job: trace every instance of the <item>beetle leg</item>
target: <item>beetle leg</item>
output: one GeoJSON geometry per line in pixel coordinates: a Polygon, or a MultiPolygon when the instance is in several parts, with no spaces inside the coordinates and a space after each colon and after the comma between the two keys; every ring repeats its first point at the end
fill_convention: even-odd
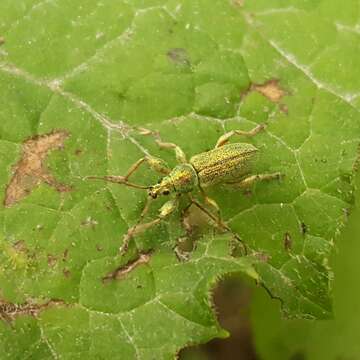
{"type": "Polygon", "coordinates": [[[130,167],[126,175],[125,174],[125,179],[128,180],[131,175],[139,168],[141,164],[146,163],[147,163],[150,168],[155,171],[163,174],[166,175],[170,172],[170,170],[162,159],[150,156],[147,156],[140,159],[130,167]]]}
{"type": "Polygon", "coordinates": [[[141,223],[141,222],[147,213],[150,207],[151,200],[148,200],[140,216],[139,221],[135,225],[128,229],[128,232],[124,236],[122,245],[120,249],[120,253],[122,254],[126,252],[129,246],[131,239],[135,236],[142,233],[153,226],[158,224],[169,216],[177,209],[178,205],[178,198],[175,198],[166,202],[159,210],[159,213],[158,217],[151,221],[146,223],[141,223]]]}
{"type": "Polygon", "coordinates": [[[199,187],[203,197],[206,204],[209,205],[214,208],[217,214],[218,218],[220,218],[221,217],[220,212],[220,208],[215,200],[211,198],[208,196],[207,195],[205,191],[202,187],[199,187]]]}
{"type": "Polygon", "coordinates": [[[145,136],[150,135],[154,137],[156,143],[160,148],[165,149],[174,149],[176,158],[179,163],[187,163],[187,161],[186,156],[183,150],[177,145],[173,143],[165,142],[163,142],[158,131],[152,131],[152,130],[140,127],[138,129],[140,133],[141,134],[145,136]]]}
{"type": "Polygon", "coordinates": [[[167,166],[164,161],[155,157],[147,156],[140,159],[133,164],[129,169],[126,175],[122,176],[110,175],[101,177],[97,176],[89,176],[84,179],[97,179],[124,185],[135,188],[146,189],[147,187],[135,184],[128,181],[131,175],[137,171],[142,164],[146,163],[151,169],[160,173],[166,175],[171,171],[167,166]]]}
{"type": "Polygon", "coordinates": [[[279,180],[282,178],[282,174],[278,172],[277,173],[267,174],[258,174],[247,177],[238,182],[228,183],[237,187],[246,188],[251,186],[255,183],[261,181],[279,180]]]}
{"type": "Polygon", "coordinates": [[[192,233],[192,227],[189,221],[189,211],[192,204],[191,202],[182,210],[181,215],[181,223],[187,235],[188,235],[192,233]]]}
{"type": "Polygon", "coordinates": [[[245,256],[248,253],[246,244],[243,241],[235,232],[233,232],[231,228],[223,221],[221,217],[216,218],[212,213],[205,208],[203,204],[202,204],[190,195],[189,194],[189,198],[192,203],[193,204],[206,214],[209,218],[213,220],[218,228],[227,231],[231,233],[234,238],[235,239],[240,242],[244,250],[245,256]]]}
{"type": "Polygon", "coordinates": [[[179,237],[174,245],[173,249],[176,256],[180,262],[183,262],[189,260],[189,256],[191,252],[192,251],[194,250],[195,246],[195,242],[192,238],[193,232],[193,228],[189,220],[189,211],[191,206],[193,205],[191,201],[185,208],[181,210],[181,224],[183,227],[185,231],[185,235],[181,237],[179,237]],[[192,250],[184,250],[181,247],[182,243],[186,243],[190,240],[192,243],[192,250]]]}
{"type": "Polygon", "coordinates": [[[155,141],[160,148],[167,149],[173,149],[175,153],[176,158],[179,163],[187,163],[186,155],[185,154],[181,148],[177,145],[173,143],[164,142],[159,139],[156,139],[155,141]]]}
{"type": "Polygon", "coordinates": [[[224,145],[229,141],[232,136],[236,135],[240,135],[250,137],[254,136],[264,129],[265,125],[263,124],[259,124],[261,125],[258,125],[250,131],[234,130],[231,131],[226,133],[219,138],[215,146],[215,148],[217,148],[224,145]]]}
{"type": "Polygon", "coordinates": [[[206,207],[190,195],[189,196],[189,197],[192,203],[193,204],[206,214],[207,216],[215,222],[218,227],[224,230],[231,231],[231,230],[221,218],[222,217],[217,217],[210,212],[206,207]]]}

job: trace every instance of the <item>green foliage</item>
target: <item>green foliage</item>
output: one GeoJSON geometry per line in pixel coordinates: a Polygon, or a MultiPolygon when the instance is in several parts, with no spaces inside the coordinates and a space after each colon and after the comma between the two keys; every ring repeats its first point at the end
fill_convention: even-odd
{"type": "MultiPolygon", "coordinates": [[[[0,166],[0,197],[3,202],[19,159],[24,158],[22,143],[33,136],[64,130],[70,135],[64,142],[64,149],[50,152],[43,163],[55,180],[47,183],[38,175],[39,186],[35,186],[18,202],[0,210],[0,315],[5,319],[0,324],[0,351],[4,359],[32,358],[169,359],[183,346],[226,336],[213,313],[210,294],[218,279],[228,273],[243,272],[262,284],[281,301],[283,313],[292,318],[324,319],[332,316],[329,258],[337,234],[353,201],[353,174],[360,134],[359,103],[360,60],[356,27],[359,9],[355,0],[339,5],[337,0],[263,0],[253,1],[195,0],[77,1],[2,0],[0,6],[0,34],[6,42],[0,47],[0,166]],[[282,172],[284,180],[256,184],[250,193],[221,186],[211,189],[210,194],[220,205],[224,219],[252,250],[251,256],[232,256],[230,251],[231,235],[215,234],[204,225],[194,251],[187,262],[179,262],[172,249],[177,239],[184,236],[179,211],[168,221],[137,237],[126,256],[117,254],[124,234],[138,220],[146,199],[144,192],[112,184],[83,180],[88,175],[122,174],[145,153],[160,157],[175,166],[172,152],[158,149],[152,137],[140,135],[138,125],[159,132],[162,139],[180,145],[189,157],[212,148],[220,135],[233,129],[248,130],[265,121],[268,125],[265,131],[246,141],[260,148],[260,157],[253,169],[255,173],[282,172]],[[121,278],[104,281],[104,277],[118,268],[134,263],[140,253],[146,259],[121,278]],[[70,191],[60,191],[59,184],[65,184],[70,191]]],[[[132,181],[148,185],[157,181],[157,176],[143,167],[132,181]]],[[[157,200],[149,217],[153,218],[163,200],[157,200]]]]}

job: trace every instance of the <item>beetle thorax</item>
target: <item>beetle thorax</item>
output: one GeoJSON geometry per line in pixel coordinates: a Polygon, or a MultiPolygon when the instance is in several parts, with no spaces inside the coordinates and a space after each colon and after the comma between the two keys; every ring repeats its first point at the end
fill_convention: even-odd
{"type": "Polygon", "coordinates": [[[192,165],[188,164],[182,164],[175,167],[168,176],[172,183],[176,193],[184,193],[191,192],[198,184],[198,179],[197,174],[192,165]]]}
{"type": "Polygon", "coordinates": [[[154,198],[160,195],[168,195],[171,193],[185,193],[190,192],[196,187],[198,183],[198,179],[197,174],[192,165],[188,164],[182,164],[177,166],[166,176],[159,181],[159,183],[149,188],[149,195],[154,198]]]}

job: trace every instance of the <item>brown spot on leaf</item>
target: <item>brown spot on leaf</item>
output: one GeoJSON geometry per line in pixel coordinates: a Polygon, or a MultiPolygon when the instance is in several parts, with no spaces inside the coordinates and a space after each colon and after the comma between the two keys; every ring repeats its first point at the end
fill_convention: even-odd
{"type": "Polygon", "coordinates": [[[0,46],[4,44],[5,42],[5,38],[1,36],[0,37],[0,46]]]}
{"type": "Polygon", "coordinates": [[[284,247],[286,251],[290,251],[292,247],[292,239],[289,233],[287,232],[286,231],[284,238],[284,247]]]}
{"type": "Polygon", "coordinates": [[[13,175],[6,189],[4,203],[5,207],[10,207],[27,196],[37,187],[42,183],[45,183],[53,187],[60,192],[66,192],[71,190],[70,187],[60,183],[50,173],[45,164],[45,160],[50,152],[57,149],[62,149],[64,142],[70,135],[64,130],[59,130],[47,134],[34,136],[24,142],[22,148],[22,154],[21,158],[15,166],[13,175]]]}
{"type": "Polygon", "coordinates": [[[49,267],[54,267],[57,263],[58,258],[55,256],[51,254],[48,254],[47,257],[47,262],[49,267]]]}
{"type": "Polygon", "coordinates": [[[68,256],[69,254],[69,250],[67,249],[65,249],[63,253],[63,256],[62,261],[65,261],[63,262],[67,261],[68,256]]]}
{"type": "Polygon", "coordinates": [[[350,214],[351,216],[351,208],[343,208],[343,212],[345,217],[348,222],[349,219],[350,214]]]}
{"type": "Polygon", "coordinates": [[[121,279],[125,277],[132,271],[139,266],[143,264],[147,264],[150,260],[151,258],[152,252],[148,252],[146,253],[142,253],[134,260],[132,260],[116,269],[116,270],[108,274],[104,277],[103,276],[103,281],[104,283],[112,280],[116,280],[121,279]]]}
{"type": "Polygon", "coordinates": [[[88,217],[84,220],[81,222],[81,226],[85,227],[89,227],[94,229],[98,223],[95,219],[91,218],[91,216],[88,217]]]}
{"type": "Polygon", "coordinates": [[[353,165],[353,171],[356,172],[357,172],[360,166],[359,167],[360,163],[360,144],[358,144],[357,151],[357,156],[353,165]]]}
{"type": "Polygon", "coordinates": [[[13,246],[13,247],[17,252],[21,252],[26,253],[28,252],[28,249],[27,249],[25,241],[22,240],[18,240],[20,241],[15,242],[13,246]]]}
{"type": "Polygon", "coordinates": [[[243,194],[243,195],[249,198],[251,198],[253,194],[252,190],[250,189],[246,189],[242,192],[243,194]]]}
{"type": "Polygon", "coordinates": [[[3,319],[9,322],[14,320],[17,317],[23,315],[31,315],[29,316],[37,317],[41,311],[51,307],[64,304],[64,302],[60,300],[50,300],[45,303],[40,304],[30,301],[20,304],[11,303],[0,299],[0,319],[3,319]]]}
{"type": "Polygon", "coordinates": [[[305,236],[308,230],[307,226],[306,224],[302,222],[301,225],[301,232],[303,236],[305,236]]]}
{"type": "Polygon", "coordinates": [[[168,58],[173,62],[178,65],[190,65],[190,61],[188,53],[186,49],[182,48],[172,48],[174,49],[170,49],[167,53],[168,58]]]}
{"type": "Polygon", "coordinates": [[[275,79],[271,79],[262,84],[254,84],[251,86],[251,90],[259,92],[261,94],[267,98],[271,101],[275,103],[278,103],[286,94],[286,92],[280,87],[279,82],[279,81],[275,79]]]}
{"type": "Polygon", "coordinates": [[[245,0],[233,0],[231,1],[233,5],[239,7],[243,7],[245,2],[245,0]]]}
{"type": "Polygon", "coordinates": [[[280,111],[287,115],[289,111],[288,107],[286,106],[288,105],[283,104],[279,104],[279,107],[280,111]]]}
{"type": "Polygon", "coordinates": [[[69,278],[71,274],[70,270],[66,268],[64,268],[63,271],[64,276],[67,278],[69,278]]]}
{"type": "Polygon", "coordinates": [[[259,251],[261,252],[255,252],[255,257],[259,260],[263,262],[268,262],[271,258],[272,257],[268,254],[264,252],[259,251]]]}

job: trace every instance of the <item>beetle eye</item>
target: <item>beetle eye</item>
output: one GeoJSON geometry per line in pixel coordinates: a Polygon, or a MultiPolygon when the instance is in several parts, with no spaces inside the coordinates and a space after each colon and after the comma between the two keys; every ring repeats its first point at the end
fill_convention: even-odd
{"type": "Polygon", "coordinates": [[[163,195],[169,195],[170,193],[170,191],[169,190],[165,190],[164,192],[163,190],[163,195]]]}

